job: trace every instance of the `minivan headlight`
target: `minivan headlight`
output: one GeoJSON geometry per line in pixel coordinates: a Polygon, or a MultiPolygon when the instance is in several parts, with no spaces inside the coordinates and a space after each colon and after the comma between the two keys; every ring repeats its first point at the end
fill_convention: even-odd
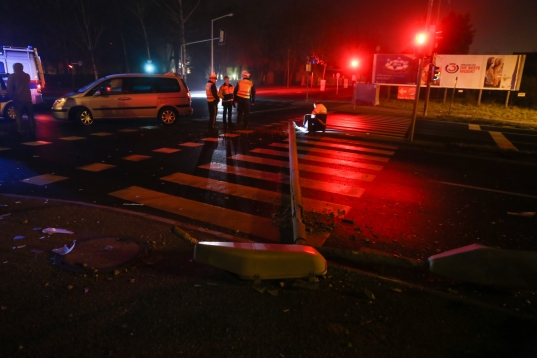
{"type": "Polygon", "coordinates": [[[53,103],[53,106],[61,106],[66,102],[66,98],[63,97],[58,99],[53,103]]]}

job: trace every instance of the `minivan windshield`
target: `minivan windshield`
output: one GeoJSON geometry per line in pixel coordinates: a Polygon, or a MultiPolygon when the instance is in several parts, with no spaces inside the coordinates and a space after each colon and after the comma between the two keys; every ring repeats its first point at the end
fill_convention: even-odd
{"type": "Polygon", "coordinates": [[[87,85],[81,88],[76,91],[78,93],[83,93],[87,91],[87,90],[95,85],[99,82],[105,79],[104,77],[99,79],[98,79],[87,85]]]}

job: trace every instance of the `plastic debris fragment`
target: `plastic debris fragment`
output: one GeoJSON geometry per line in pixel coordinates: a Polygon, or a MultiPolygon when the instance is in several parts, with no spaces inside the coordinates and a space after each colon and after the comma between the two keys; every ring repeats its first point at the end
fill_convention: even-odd
{"type": "Polygon", "coordinates": [[[0,220],[3,219],[3,218],[11,215],[11,213],[5,213],[7,214],[0,215],[0,220]]]}
{"type": "Polygon", "coordinates": [[[370,299],[374,300],[375,298],[374,294],[370,291],[366,289],[364,289],[364,294],[370,299]]]}
{"type": "Polygon", "coordinates": [[[54,234],[58,233],[65,234],[74,234],[74,232],[65,229],[59,228],[46,228],[42,230],[43,233],[50,234],[54,234]]]}
{"type": "Polygon", "coordinates": [[[27,245],[23,245],[19,246],[14,246],[13,249],[18,249],[23,248],[27,245]]]}
{"type": "Polygon", "coordinates": [[[76,242],[76,240],[73,240],[73,243],[71,247],[69,249],[66,244],[65,246],[61,248],[56,248],[52,250],[53,252],[58,254],[61,255],[65,255],[72,251],[74,249],[76,242]]]}
{"type": "Polygon", "coordinates": [[[15,240],[20,240],[25,238],[25,236],[19,235],[17,236],[16,236],[12,239],[15,240]]]}
{"type": "Polygon", "coordinates": [[[33,249],[34,250],[30,250],[30,252],[37,254],[40,254],[44,252],[43,250],[33,249]]]}
{"type": "Polygon", "coordinates": [[[113,249],[113,246],[109,245],[108,244],[105,248],[104,246],[104,250],[105,250],[109,251],[113,249]]]}

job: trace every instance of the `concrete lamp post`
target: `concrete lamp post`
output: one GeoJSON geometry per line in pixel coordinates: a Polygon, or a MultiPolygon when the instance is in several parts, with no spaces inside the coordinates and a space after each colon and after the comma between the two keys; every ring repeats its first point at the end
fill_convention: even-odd
{"type": "Polygon", "coordinates": [[[214,52],[213,45],[214,37],[213,39],[214,33],[214,21],[227,17],[229,17],[233,16],[233,13],[230,13],[225,15],[211,20],[211,74],[215,73],[214,72],[214,52]]]}

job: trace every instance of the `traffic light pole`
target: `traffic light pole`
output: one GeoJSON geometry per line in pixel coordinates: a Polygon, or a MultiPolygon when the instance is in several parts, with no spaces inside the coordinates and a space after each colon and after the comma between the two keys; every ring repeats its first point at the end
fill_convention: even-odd
{"type": "Polygon", "coordinates": [[[417,108],[419,99],[421,83],[421,79],[423,68],[423,56],[420,56],[419,59],[418,71],[417,76],[417,81],[415,93],[415,99],[413,107],[412,118],[411,127],[409,135],[409,141],[412,142],[413,140],[414,134],[417,115],[417,108]]]}
{"type": "Polygon", "coordinates": [[[428,108],[430,96],[431,88],[431,82],[432,75],[435,73],[432,73],[434,64],[433,65],[432,60],[429,64],[429,67],[427,79],[427,83],[425,101],[423,113],[423,117],[427,117],[428,108]]]}

